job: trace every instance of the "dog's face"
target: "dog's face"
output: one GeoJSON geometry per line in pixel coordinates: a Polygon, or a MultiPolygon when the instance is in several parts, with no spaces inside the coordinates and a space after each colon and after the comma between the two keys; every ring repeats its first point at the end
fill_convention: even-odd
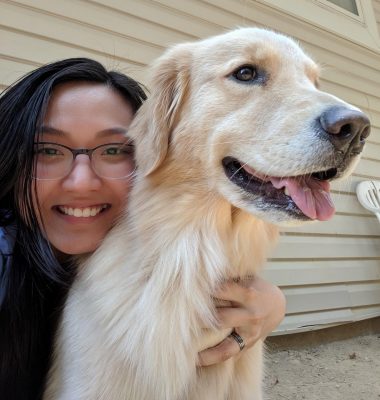
{"type": "MultiPolygon", "coordinates": [[[[193,44],[178,45],[159,60],[155,67],[152,97],[137,119],[145,119],[144,134],[133,137],[137,142],[137,162],[146,174],[151,173],[168,157],[189,169],[185,175],[200,175],[208,188],[215,190],[234,205],[273,223],[292,224],[299,221],[326,220],[333,216],[334,210],[329,192],[329,181],[348,175],[353,170],[369,133],[369,120],[360,110],[318,89],[318,67],[291,39],[273,32],[254,28],[245,28],[193,44]],[[147,151],[156,152],[156,158],[147,163],[147,151]],[[147,148],[149,141],[154,147],[147,148]]],[[[143,126],[137,122],[140,133],[143,126]]]]}

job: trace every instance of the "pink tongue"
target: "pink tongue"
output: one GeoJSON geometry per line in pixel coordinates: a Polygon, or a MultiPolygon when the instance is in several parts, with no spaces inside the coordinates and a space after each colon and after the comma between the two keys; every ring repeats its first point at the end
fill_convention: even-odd
{"type": "Polygon", "coordinates": [[[287,187],[290,196],[301,211],[307,216],[312,219],[316,219],[323,221],[330,219],[334,215],[335,211],[334,205],[333,205],[330,193],[330,184],[326,181],[321,181],[311,178],[304,179],[288,178],[269,178],[274,187],[278,189],[285,187],[287,187]]]}

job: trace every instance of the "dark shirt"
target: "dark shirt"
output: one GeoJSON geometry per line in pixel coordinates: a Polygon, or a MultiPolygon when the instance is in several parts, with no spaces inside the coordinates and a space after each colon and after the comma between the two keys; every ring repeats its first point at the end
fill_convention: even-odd
{"type": "Polygon", "coordinates": [[[24,258],[18,255],[23,252],[18,248],[17,240],[15,242],[16,230],[14,225],[10,225],[5,228],[0,226],[0,400],[41,400],[43,389],[51,357],[53,345],[53,340],[62,307],[67,291],[67,287],[57,283],[48,278],[36,268],[31,267],[31,263],[26,262],[24,258]]]}
{"type": "Polygon", "coordinates": [[[0,227],[0,309],[4,299],[6,288],[2,286],[3,281],[2,278],[6,273],[11,264],[12,257],[15,240],[16,232],[16,225],[10,225],[6,227],[0,227]]]}

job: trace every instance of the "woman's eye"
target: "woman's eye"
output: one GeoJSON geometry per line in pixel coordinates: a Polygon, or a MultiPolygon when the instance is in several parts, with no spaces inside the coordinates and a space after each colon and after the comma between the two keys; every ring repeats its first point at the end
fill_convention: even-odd
{"type": "Polygon", "coordinates": [[[38,149],[38,154],[45,156],[51,156],[62,155],[62,152],[55,148],[51,148],[43,147],[38,149]]]}
{"type": "Polygon", "coordinates": [[[121,153],[121,149],[118,147],[108,147],[110,148],[106,148],[103,154],[108,155],[117,155],[121,153]]]}
{"type": "Polygon", "coordinates": [[[257,73],[256,68],[252,66],[242,66],[237,69],[233,74],[233,75],[237,80],[245,82],[249,82],[255,80],[257,73]]]}
{"type": "Polygon", "coordinates": [[[129,155],[133,154],[133,146],[129,145],[119,145],[121,146],[117,146],[107,147],[102,153],[102,155],[109,156],[111,156],[116,155],[114,156],[121,155],[129,155]]]}
{"type": "Polygon", "coordinates": [[[103,154],[104,155],[120,155],[124,153],[123,148],[123,146],[114,146],[112,147],[108,147],[104,149],[103,154]]]}

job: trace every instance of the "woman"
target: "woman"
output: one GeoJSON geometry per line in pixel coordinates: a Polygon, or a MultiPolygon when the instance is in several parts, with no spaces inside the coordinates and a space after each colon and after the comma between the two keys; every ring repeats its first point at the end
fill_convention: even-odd
{"type": "MultiPolygon", "coordinates": [[[[81,58],[65,60],[44,66],[30,73],[5,91],[0,98],[0,364],[0,392],[3,399],[36,399],[40,397],[49,364],[53,337],[61,309],[76,268],[70,261],[71,256],[91,253],[96,249],[124,208],[131,185],[131,176],[134,169],[132,148],[125,140],[125,134],[134,115],[146,97],[140,85],[126,76],[116,72],[108,72],[96,61],[81,58]],[[109,163],[117,157],[123,170],[109,169],[109,163]]],[[[214,295],[219,298],[230,302],[231,306],[217,309],[221,327],[234,327],[248,348],[276,327],[284,316],[285,300],[279,289],[259,278],[242,285],[232,282],[228,283],[214,295]]],[[[236,338],[229,336],[220,344],[199,354],[200,365],[205,366],[220,362],[239,353],[240,347],[236,338]]]]}

